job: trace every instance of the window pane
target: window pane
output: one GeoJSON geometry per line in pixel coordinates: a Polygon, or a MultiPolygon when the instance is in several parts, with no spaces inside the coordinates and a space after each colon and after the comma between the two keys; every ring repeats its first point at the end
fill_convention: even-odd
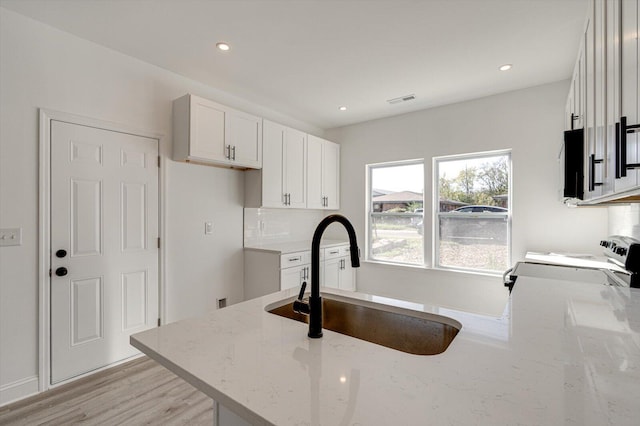
{"type": "Polygon", "coordinates": [[[398,263],[423,264],[424,245],[423,240],[423,188],[424,178],[422,161],[418,162],[370,166],[371,183],[370,192],[371,196],[370,203],[368,258],[372,259],[398,263]]]}
{"type": "MultiPolygon", "coordinates": [[[[439,255],[438,264],[443,267],[470,269],[486,271],[503,271],[509,268],[508,226],[508,219],[506,215],[493,213],[495,217],[463,217],[468,215],[439,216],[439,255]]],[[[483,213],[487,215],[492,215],[492,213],[483,213]]]]}
{"type": "Polygon", "coordinates": [[[509,229],[509,192],[510,154],[488,156],[480,154],[463,158],[441,159],[436,160],[438,177],[437,190],[439,203],[437,207],[436,264],[441,267],[498,272],[506,270],[510,264],[509,229]]]}

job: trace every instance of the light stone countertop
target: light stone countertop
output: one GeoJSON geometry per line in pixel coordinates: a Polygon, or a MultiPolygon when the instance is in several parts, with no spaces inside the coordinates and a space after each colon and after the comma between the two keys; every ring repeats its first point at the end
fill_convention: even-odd
{"type": "MultiPolygon", "coordinates": [[[[296,241],[275,243],[271,243],[248,245],[243,248],[246,250],[250,250],[285,254],[303,251],[311,251],[311,240],[307,241],[296,241]]],[[[348,244],[350,242],[341,240],[322,239],[320,247],[325,248],[333,247],[348,244]]]]}
{"type": "Polygon", "coordinates": [[[307,325],[265,312],[265,308],[280,300],[294,298],[298,289],[287,290],[214,311],[203,317],[170,324],[134,335],[131,339],[133,345],[250,423],[258,425],[524,425],[637,425],[640,412],[640,290],[580,283],[519,277],[502,318],[495,318],[427,305],[403,302],[374,296],[323,288],[323,293],[407,307],[452,318],[462,323],[462,329],[447,350],[440,355],[422,356],[408,354],[326,330],[322,339],[308,339],[307,325]]]}

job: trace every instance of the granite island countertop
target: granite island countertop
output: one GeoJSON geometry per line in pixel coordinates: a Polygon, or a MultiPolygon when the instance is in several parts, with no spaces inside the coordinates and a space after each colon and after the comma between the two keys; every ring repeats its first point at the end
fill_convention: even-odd
{"type": "Polygon", "coordinates": [[[637,425],[640,412],[640,290],[570,282],[521,277],[516,284],[503,316],[495,318],[435,306],[410,303],[363,294],[323,288],[324,293],[406,307],[453,318],[462,324],[462,328],[447,350],[440,355],[422,356],[408,354],[326,330],[322,339],[308,339],[307,325],[266,312],[265,308],[281,300],[295,298],[298,289],[287,290],[214,311],[203,317],[180,321],[134,335],[131,339],[133,345],[251,424],[284,425],[316,424],[321,425],[561,425],[637,425]]]}

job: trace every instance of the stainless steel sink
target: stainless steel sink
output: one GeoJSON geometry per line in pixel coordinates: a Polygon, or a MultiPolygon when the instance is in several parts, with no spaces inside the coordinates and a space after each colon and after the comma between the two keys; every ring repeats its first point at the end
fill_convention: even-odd
{"type": "MultiPolygon", "coordinates": [[[[459,322],[443,316],[356,300],[351,301],[347,298],[339,299],[323,294],[323,328],[356,338],[415,355],[435,355],[444,352],[456,336],[462,326],[459,322]]],[[[293,300],[286,300],[267,307],[266,310],[270,313],[301,322],[308,323],[308,316],[293,312],[293,300]]]]}

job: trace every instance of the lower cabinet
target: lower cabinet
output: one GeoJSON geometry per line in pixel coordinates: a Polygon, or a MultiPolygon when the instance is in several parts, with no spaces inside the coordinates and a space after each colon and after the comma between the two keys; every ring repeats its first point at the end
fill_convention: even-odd
{"type": "Polygon", "coordinates": [[[329,287],[338,288],[342,290],[355,291],[355,272],[351,265],[349,245],[325,249],[324,272],[324,286],[329,287]]]}
{"type": "MultiPolygon", "coordinates": [[[[311,250],[281,254],[277,252],[245,249],[244,256],[244,286],[245,300],[247,300],[290,288],[299,288],[305,280],[308,286],[306,290],[310,290],[311,278],[311,250]]],[[[321,286],[331,287],[355,292],[355,271],[351,266],[349,254],[349,245],[344,245],[321,249],[320,269],[319,273],[321,286]]]]}

